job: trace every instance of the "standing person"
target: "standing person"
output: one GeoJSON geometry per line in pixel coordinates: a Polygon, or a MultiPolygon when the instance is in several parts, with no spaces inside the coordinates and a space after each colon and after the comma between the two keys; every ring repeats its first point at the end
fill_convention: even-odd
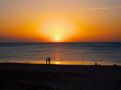
{"type": "Polygon", "coordinates": [[[51,64],[51,60],[49,56],[48,59],[49,64],[51,64]]]}

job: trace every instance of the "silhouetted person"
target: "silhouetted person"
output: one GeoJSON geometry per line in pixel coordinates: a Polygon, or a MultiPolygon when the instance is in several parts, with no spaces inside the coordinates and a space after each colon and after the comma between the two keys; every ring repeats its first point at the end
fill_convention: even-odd
{"type": "Polygon", "coordinates": [[[46,57],[46,64],[48,64],[48,57],[46,57]]]}
{"type": "Polygon", "coordinates": [[[115,67],[119,65],[115,64],[113,66],[115,67]]]}
{"type": "Polygon", "coordinates": [[[46,64],[51,64],[51,60],[50,57],[46,57],[46,64]]]}
{"type": "Polygon", "coordinates": [[[48,59],[49,64],[51,64],[51,60],[49,56],[48,59]]]}
{"type": "Polygon", "coordinates": [[[96,64],[95,62],[95,66],[98,66],[97,62],[96,64]]]}

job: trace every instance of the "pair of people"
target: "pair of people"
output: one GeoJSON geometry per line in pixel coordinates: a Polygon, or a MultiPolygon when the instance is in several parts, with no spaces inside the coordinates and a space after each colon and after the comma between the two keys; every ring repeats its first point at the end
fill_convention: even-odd
{"type": "Polygon", "coordinates": [[[46,64],[51,64],[51,60],[50,57],[46,57],[46,64]]]}

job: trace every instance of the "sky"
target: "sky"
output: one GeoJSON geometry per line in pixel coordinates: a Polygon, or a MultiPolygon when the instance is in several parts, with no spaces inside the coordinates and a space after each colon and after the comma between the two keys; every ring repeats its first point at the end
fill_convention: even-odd
{"type": "Polygon", "coordinates": [[[121,41],[121,0],[0,0],[0,42],[110,42],[121,41]]]}

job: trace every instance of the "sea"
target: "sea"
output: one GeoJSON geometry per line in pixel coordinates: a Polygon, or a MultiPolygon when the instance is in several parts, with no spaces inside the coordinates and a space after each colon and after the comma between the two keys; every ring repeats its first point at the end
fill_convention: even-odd
{"type": "Polygon", "coordinates": [[[63,43],[39,43],[31,42],[27,43],[17,42],[12,43],[8,42],[10,43],[0,43],[0,63],[23,63],[40,64],[45,64],[46,62],[46,57],[50,57],[51,59],[51,64],[57,64],[64,65],[62,64],[71,65],[91,65],[95,64],[106,65],[121,65],[121,42],[89,42],[63,43]]]}

